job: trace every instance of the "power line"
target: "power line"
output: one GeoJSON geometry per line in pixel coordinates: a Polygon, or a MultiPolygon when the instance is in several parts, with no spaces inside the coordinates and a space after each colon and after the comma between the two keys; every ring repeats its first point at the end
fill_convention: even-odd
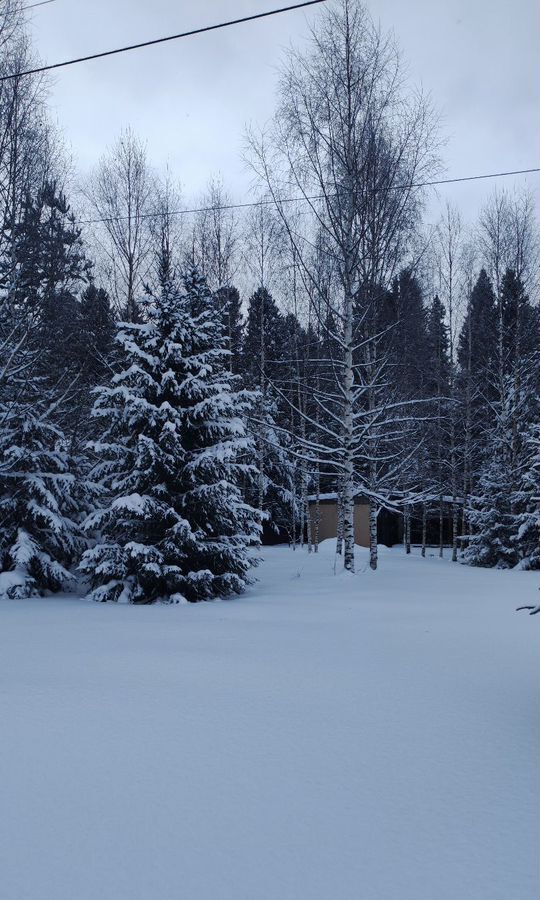
{"type": "MultiPolygon", "coordinates": [[[[297,202],[312,202],[325,199],[325,195],[319,195],[307,196],[303,195],[298,197],[271,199],[273,198],[235,204],[225,204],[218,207],[212,206],[169,211],[165,213],[157,211],[152,213],[140,214],[139,219],[158,218],[165,215],[174,216],[179,216],[198,213],[213,212],[217,209],[225,211],[297,202]]],[[[540,172],[540,167],[527,169],[460,177],[415,183],[408,185],[393,185],[378,191],[405,190],[480,180],[527,174],[540,172]]],[[[74,224],[83,225],[90,225],[115,221],[127,221],[130,216],[110,216],[101,218],[82,220],[77,220],[74,224]]]]}
{"type": "MultiPolygon", "coordinates": [[[[240,18],[202,27],[188,31],[118,48],[89,55],[53,64],[37,67],[32,69],[6,75],[0,78],[0,82],[11,79],[44,72],[122,53],[177,40],[228,27],[257,20],[326,2],[326,0],[306,0],[293,5],[267,11],[240,18]]],[[[44,0],[44,2],[53,2],[53,0],[44,0]]]]}
{"type": "Polygon", "coordinates": [[[56,0],[40,0],[40,2],[33,3],[29,5],[25,6],[20,9],[21,12],[45,5],[47,5],[51,3],[56,2],[56,0]]]}

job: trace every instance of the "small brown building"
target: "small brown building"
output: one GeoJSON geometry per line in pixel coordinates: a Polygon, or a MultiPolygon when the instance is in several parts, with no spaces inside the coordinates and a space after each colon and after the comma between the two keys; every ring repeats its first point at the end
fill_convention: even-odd
{"type": "MultiPolygon", "coordinates": [[[[319,500],[319,541],[337,537],[338,509],[337,496],[334,492],[330,494],[321,494],[319,500]]],[[[378,542],[390,546],[400,541],[400,515],[380,508],[377,521],[378,542]]],[[[365,547],[369,547],[369,504],[366,498],[358,496],[355,501],[354,518],[355,544],[365,547]]],[[[309,499],[309,509],[312,527],[314,529],[316,510],[316,498],[312,495],[309,499]]]]}

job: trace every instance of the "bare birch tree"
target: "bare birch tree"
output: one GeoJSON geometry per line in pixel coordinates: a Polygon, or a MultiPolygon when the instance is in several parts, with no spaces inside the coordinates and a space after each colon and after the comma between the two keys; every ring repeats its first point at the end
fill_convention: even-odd
{"type": "MultiPolygon", "coordinates": [[[[344,567],[354,572],[354,503],[358,469],[375,454],[369,441],[378,442],[381,406],[373,391],[382,374],[373,327],[381,287],[389,282],[406,251],[420,214],[422,190],[419,186],[434,170],[435,128],[429,102],[420,94],[405,95],[400,57],[394,41],[375,27],[364,8],[354,0],[343,0],[335,7],[327,8],[313,32],[308,51],[291,51],[281,78],[279,106],[270,131],[259,138],[251,136],[251,161],[273,200],[299,260],[299,268],[313,295],[318,289],[309,266],[309,246],[319,229],[325,234],[325,250],[334,257],[336,284],[330,307],[337,323],[333,339],[339,349],[335,364],[339,367],[339,421],[323,427],[338,439],[343,505],[344,567]],[[298,230],[295,204],[282,202],[290,195],[302,198],[303,225],[298,230]],[[362,383],[354,359],[360,354],[364,374],[362,383]]],[[[376,525],[376,503],[371,516],[376,525]]],[[[376,540],[372,565],[376,565],[376,540]]]]}
{"type": "Polygon", "coordinates": [[[183,219],[178,213],[181,208],[181,188],[176,184],[167,168],[163,176],[156,180],[153,207],[154,214],[149,220],[149,225],[152,242],[152,253],[155,275],[158,281],[164,280],[174,272],[182,261],[183,241],[183,219]]]}
{"type": "Polygon", "coordinates": [[[56,178],[60,169],[58,157],[59,145],[52,130],[45,106],[47,95],[47,80],[42,74],[21,77],[18,73],[36,64],[37,60],[31,49],[29,41],[21,25],[17,21],[13,8],[6,25],[6,13],[0,21],[0,75],[11,76],[0,84],[0,218],[1,222],[0,243],[0,253],[5,253],[20,217],[23,206],[29,195],[35,195],[46,178],[56,178]]]}
{"type": "Polygon", "coordinates": [[[151,223],[155,210],[155,182],[148,165],[145,147],[130,128],[121,134],[117,143],[101,160],[91,180],[86,193],[97,219],[95,226],[96,243],[102,252],[103,265],[107,272],[119,312],[131,322],[137,319],[137,296],[149,271],[152,260],[152,234],[151,223]]]}
{"type": "MultiPolygon", "coordinates": [[[[448,443],[448,453],[444,456],[451,499],[452,525],[452,561],[456,562],[458,554],[458,531],[459,511],[458,500],[462,501],[463,486],[459,484],[460,467],[458,439],[458,419],[461,420],[462,403],[457,391],[456,378],[456,351],[463,303],[461,263],[463,258],[463,232],[461,218],[457,209],[447,203],[442,217],[436,228],[435,241],[438,260],[438,293],[445,306],[448,329],[450,366],[449,371],[449,396],[445,405],[447,410],[446,431],[448,443]]],[[[440,516],[443,517],[444,500],[441,493],[440,501],[440,516]]],[[[442,540],[439,548],[442,556],[442,540]]]]}
{"type": "Polygon", "coordinates": [[[239,237],[239,228],[234,210],[230,208],[232,201],[220,177],[212,177],[209,182],[206,190],[200,200],[200,209],[195,218],[191,243],[192,261],[196,263],[206,278],[211,289],[215,291],[231,285],[238,267],[239,237]]]}

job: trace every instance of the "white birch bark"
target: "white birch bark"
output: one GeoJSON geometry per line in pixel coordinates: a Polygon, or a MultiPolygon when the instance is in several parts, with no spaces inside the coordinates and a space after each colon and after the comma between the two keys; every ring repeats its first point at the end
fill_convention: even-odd
{"type": "Polygon", "coordinates": [[[377,544],[378,536],[377,531],[378,505],[372,500],[369,505],[369,538],[370,544],[369,548],[370,552],[370,567],[374,572],[377,568],[378,564],[378,549],[377,544]]]}
{"type": "Polygon", "coordinates": [[[336,554],[340,556],[343,554],[343,498],[341,484],[341,477],[338,482],[337,507],[337,524],[336,547],[336,554]]]}
{"type": "Polygon", "coordinates": [[[442,494],[439,499],[439,557],[442,558],[444,557],[444,502],[442,494]]]}

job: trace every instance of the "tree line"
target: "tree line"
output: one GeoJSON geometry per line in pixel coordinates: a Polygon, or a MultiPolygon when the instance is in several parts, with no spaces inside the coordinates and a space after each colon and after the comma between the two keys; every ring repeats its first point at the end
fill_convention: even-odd
{"type": "MultiPolygon", "coordinates": [[[[206,599],[244,590],[257,555],[250,548],[271,536],[318,550],[321,495],[333,493],[338,503],[337,549],[347,570],[354,571],[354,502],[361,494],[370,510],[370,565],[377,568],[377,519],[384,508],[401,515],[405,545],[410,549],[412,520],[420,523],[424,553],[429,519],[438,515],[440,554],[444,552],[443,519],[450,513],[452,559],[475,565],[540,567],[540,445],[537,282],[538,244],[532,201],[526,194],[493,193],[472,229],[463,227],[458,212],[448,205],[435,229],[425,226],[425,184],[439,170],[439,130],[430,100],[407,87],[396,42],[377,28],[359,3],[343,0],[323,12],[306,49],[289,53],[281,73],[275,117],[264,131],[247,135],[246,156],[259,185],[254,207],[240,220],[220,179],[213,178],[192,217],[178,215],[183,198],[170,173],[155,173],[140,139],[128,128],[85,181],[77,180],[48,113],[46,78],[37,74],[0,82],[0,534],[1,592],[13,596],[67,589],[82,577],[91,598],[132,602],[206,599]]],[[[34,58],[17,1],[8,0],[0,13],[0,72],[12,75],[31,67],[34,58]]]]}

